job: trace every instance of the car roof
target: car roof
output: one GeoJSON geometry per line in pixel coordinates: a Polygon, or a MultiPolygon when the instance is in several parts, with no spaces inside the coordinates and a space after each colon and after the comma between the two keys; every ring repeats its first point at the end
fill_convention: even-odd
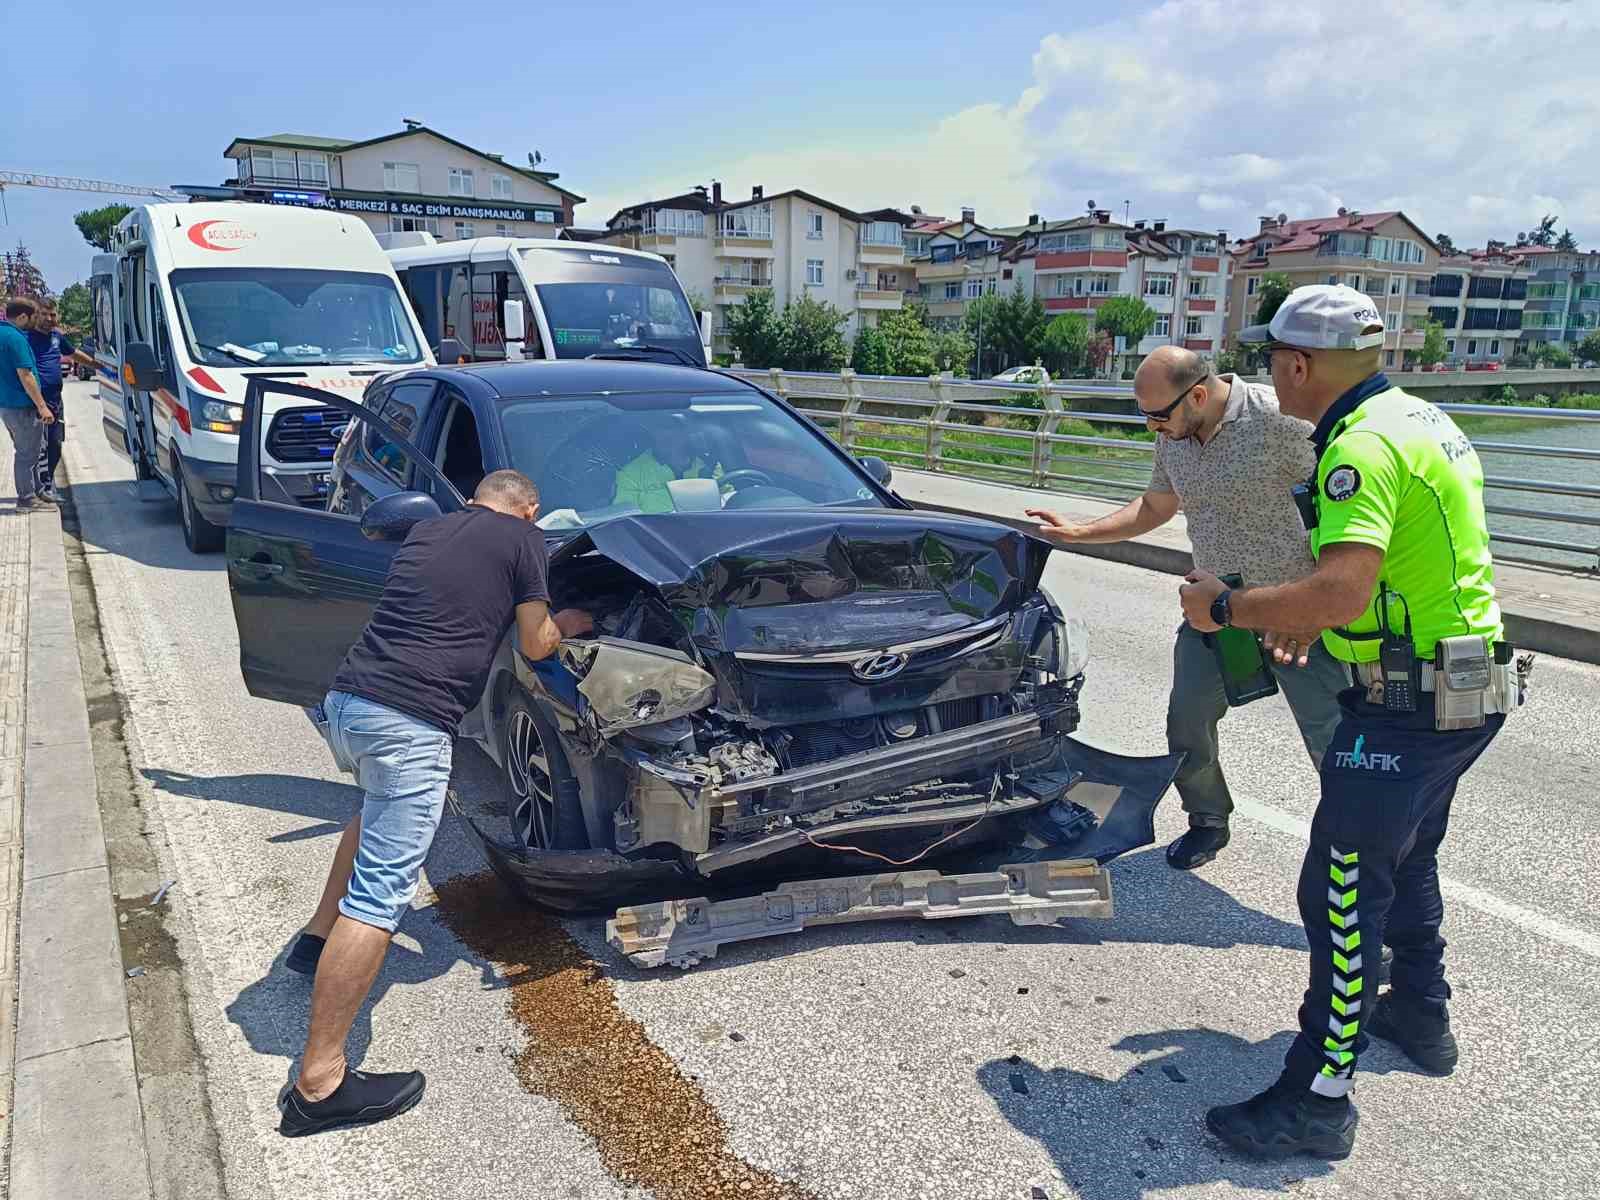
{"type": "Polygon", "coordinates": [[[576,395],[606,392],[747,392],[752,386],[739,379],[710,369],[650,361],[606,359],[550,360],[490,363],[432,368],[425,374],[465,383],[464,377],[482,385],[500,398],[521,398],[545,395],[576,395]]]}

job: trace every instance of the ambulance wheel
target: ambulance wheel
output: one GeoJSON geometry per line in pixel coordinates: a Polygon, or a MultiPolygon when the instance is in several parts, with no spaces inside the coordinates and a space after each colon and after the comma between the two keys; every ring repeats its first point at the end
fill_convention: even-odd
{"type": "Polygon", "coordinates": [[[185,544],[193,554],[203,554],[215,552],[221,548],[225,537],[225,527],[210,522],[199,512],[190,494],[181,465],[174,463],[174,475],[177,493],[177,501],[185,544]]]}

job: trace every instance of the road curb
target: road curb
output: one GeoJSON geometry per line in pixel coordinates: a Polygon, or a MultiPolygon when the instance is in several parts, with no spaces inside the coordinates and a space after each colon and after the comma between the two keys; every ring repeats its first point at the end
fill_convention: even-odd
{"type": "Polygon", "coordinates": [[[28,515],[28,597],[25,639],[26,682],[15,1079],[10,1172],[12,1195],[69,1200],[149,1200],[151,1187],[117,925],[111,890],[60,514],[51,508],[28,515]]]}

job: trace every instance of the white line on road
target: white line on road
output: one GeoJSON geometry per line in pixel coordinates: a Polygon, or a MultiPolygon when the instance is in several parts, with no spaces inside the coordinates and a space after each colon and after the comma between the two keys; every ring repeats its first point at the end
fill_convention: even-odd
{"type": "MultiPolygon", "coordinates": [[[[1445,896],[1466,906],[1573,949],[1595,960],[1600,960],[1600,935],[1576,928],[1538,911],[1505,899],[1478,887],[1441,875],[1440,888],[1445,896]]],[[[1236,809],[1249,818],[1302,841],[1309,841],[1309,821],[1260,802],[1235,798],[1236,809]]]]}

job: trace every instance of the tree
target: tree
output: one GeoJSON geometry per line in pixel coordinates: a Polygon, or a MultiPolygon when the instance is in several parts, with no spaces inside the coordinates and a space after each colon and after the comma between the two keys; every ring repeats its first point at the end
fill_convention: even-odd
{"type": "Polygon", "coordinates": [[[1566,252],[1577,252],[1579,248],[1576,239],[1568,228],[1564,228],[1562,233],[1554,244],[1555,249],[1566,252]]]}
{"type": "Polygon", "coordinates": [[[1546,343],[1550,348],[1546,356],[1546,365],[1558,369],[1567,369],[1573,367],[1573,355],[1565,347],[1552,343],[1546,343]]]}
{"type": "Polygon", "coordinates": [[[1536,229],[1518,234],[1518,244],[1548,247],[1554,244],[1557,236],[1554,231],[1558,216],[1546,214],[1540,221],[1536,229]]]}
{"type": "Polygon", "coordinates": [[[958,378],[968,378],[975,353],[975,347],[972,339],[962,327],[957,327],[933,331],[933,354],[936,370],[948,371],[958,378]]]}
{"type": "Polygon", "coordinates": [[[93,327],[92,299],[88,286],[81,282],[70,284],[61,294],[58,301],[59,322],[63,328],[83,334],[88,333],[93,327]]]}
{"type": "Polygon", "coordinates": [[[1087,356],[1091,367],[1097,375],[1103,373],[1114,351],[1114,342],[1109,334],[1101,329],[1090,341],[1087,350],[1087,356]]]}
{"type": "Polygon", "coordinates": [[[1094,312],[1095,328],[1103,330],[1115,337],[1121,337],[1128,351],[1135,351],[1140,341],[1153,329],[1158,314],[1142,300],[1135,296],[1113,296],[1094,312]]]}
{"type": "MultiPolygon", "coordinates": [[[[991,343],[998,351],[1002,367],[1032,364],[1042,355],[1044,332],[1050,319],[1039,297],[1026,295],[1019,280],[1010,294],[1001,297],[985,317],[992,317],[995,332],[991,343]]],[[[990,341],[987,318],[984,339],[990,341]]]]}
{"type": "Polygon", "coordinates": [[[1266,272],[1260,279],[1256,293],[1258,303],[1252,324],[1260,325],[1269,323],[1281,305],[1293,288],[1293,284],[1284,272],[1266,272]]]}
{"type": "Polygon", "coordinates": [[[986,359],[992,365],[997,364],[1003,352],[997,313],[1004,299],[997,294],[987,293],[974,299],[967,305],[963,320],[965,332],[972,341],[978,358],[978,374],[982,375],[986,359]]]}
{"type": "Polygon", "coordinates": [[[1090,335],[1089,322],[1080,314],[1057,315],[1046,327],[1042,348],[1044,364],[1053,376],[1066,377],[1085,366],[1090,335]]]}
{"type": "Polygon", "coordinates": [[[0,259],[0,295],[7,298],[20,297],[38,300],[49,300],[52,295],[41,273],[33,263],[26,247],[19,241],[15,251],[6,252],[0,259]]]}
{"type": "Polygon", "coordinates": [[[1425,366],[1433,366],[1443,361],[1446,355],[1444,328],[1441,322],[1429,321],[1424,326],[1424,341],[1418,356],[1420,363],[1425,366]]]}
{"type": "Polygon", "coordinates": [[[934,337],[928,326],[918,319],[919,315],[913,308],[885,314],[879,323],[879,331],[883,339],[890,375],[927,376],[938,370],[934,352],[934,337]]]}
{"type": "Polygon", "coordinates": [[[112,250],[111,235],[116,225],[132,210],[128,205],[112,204],[98,209],[82,211],[76,214],[73,219],[81,234],[87,242],[104,252],[112,250]]]}
{"type": "Polygon", "coordinates": [[[746,366],[761,368],[783,365],[783,335],[782,320],[773,308],[773,292],[769,289],[756,289],[747,295],[743,304],[730,306],[727,319],[728,334],[738,360],[746,366]]]}
{"type": "Polygon", "coordinates": [[[859,374],[876,375],[890,374],[889,358],[883,336],[877,328],[870,327],[861,329],[856,338],[853,348],[851,367],[859,374]]]}
{"type": "Polygon", "coordinates": [[[1434,240],[1439,247],[1441,254],[1447,256],[1451,256],[1458,253],[1453,241],[1448,234],[1441,233],[1434,236],[1434,240]]]}
{"type": "Polygon", "coordinates": [[[1587,335],[1576,347],[1576,358],[1580,361],[1595,363],[1600,363],[1600,330],[1595,330],[1587,335]]]}
{"type": "Polygon", "coordinates": [[[787,305],[779,319],[781,347],[781,365],[787,370],[837,372],[849,361],[849,353],[842,331],[849,316],[831,304],[803,295],[800,299],[787,305]]]}

